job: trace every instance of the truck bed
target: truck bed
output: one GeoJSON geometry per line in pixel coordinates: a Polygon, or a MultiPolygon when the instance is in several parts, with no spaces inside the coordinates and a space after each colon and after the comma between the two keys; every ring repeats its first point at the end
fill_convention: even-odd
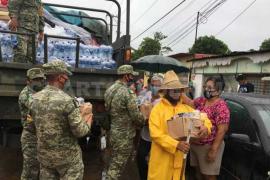
{"type": "MultiPolygon", "coordinates": [[[[0,62],[0,120],[14,119],[20,119],[20,114],[18,104],[18,97],[21,91],[26,85],[26,72],[28,69],[33,67],[29,64],[15,63],[6,63],[0,62]]],[[[104,93],[107,87],[111,85],[117,78],[116,70],[102,70],[90,69],[72,68],[73,75],[70,77],[72,88],[68,93],[76,97],[83,97],[87,101],[89,101],[95,105],[96,101],[99,104],[103,104],[103,99],[104,93]]],[[[101,112],[103,110],[99,110],[94,107],[94,110],[97,110],[97,112],[101,112]]],[[[42,65],[38,65],[34,67],[40,67],[42,65]]]]}

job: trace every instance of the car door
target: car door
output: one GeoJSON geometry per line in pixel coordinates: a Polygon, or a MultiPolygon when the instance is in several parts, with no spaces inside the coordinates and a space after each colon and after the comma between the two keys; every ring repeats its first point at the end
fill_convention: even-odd
{"type": "Polygon", "coordinates": [[[227,103],[230,110],[230,126],[225,138],[225,147],[222,164],[222,173],[226,178],[224,179],[236,179],[247,180],[251,179],[252,174],[252,170],[255,163],[254,162],[255,158],[254,157],[259,142],[255,127],[253,122],[248,111],[244,106],[239,103],[235,101],[230,100],[226,100],[227,103]]]}

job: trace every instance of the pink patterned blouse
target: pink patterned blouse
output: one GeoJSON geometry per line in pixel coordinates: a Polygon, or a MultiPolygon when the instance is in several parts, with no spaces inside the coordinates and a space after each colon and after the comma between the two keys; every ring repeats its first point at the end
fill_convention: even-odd
{"type": "Polygon", "coordinates": [[[205,104],[207,100],[206,98],[202,97],[195,99],[194,102],[195,108],[207,114],[209,119],[211,120],[212,124],[211,134],[207,137],[205,139],[201,140],[199,144],[203,144],[201,145],[208,144],[212,144],[217,134],[217,126],[220,124],[229,124],[230,118],[230,112],[225,101],[221,99],[216,102],[212,105],[210,106],[206,106],[205,104]]]}

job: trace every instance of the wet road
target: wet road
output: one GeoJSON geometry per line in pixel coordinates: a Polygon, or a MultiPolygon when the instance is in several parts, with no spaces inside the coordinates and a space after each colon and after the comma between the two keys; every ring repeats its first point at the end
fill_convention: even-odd
{"type": "Polygon", "coordinates": [[[0,161],[0,179],[3,180],[18,180],[21,172],[22,162],[22,157],[20,149],[14,148],[6,148],[0,147],[1,160],[0,161]]]}
{"type": "MultiPolygon", "coordinates": [[[[0,179],[3,180],[19,180],[20,175],[22,168],[22,155],[20,149],[16,148],[5,148],[1,147],[0,150],[1,157],[0,164],[0,179]]],[[[85,151],[83,155],[85,167],[85,172],[84,179],[99,180],[101,179],[101,175],[100,177],[101,172],[102,164],[99,159],[100,155],[98,151],[92,150],[87,152],[86,153],[85,151]]]]}
{"type": "MultiPolygon", "coordinates": [[[[12,147],[4,148],[0,146],[0,180],[19,180],[20,175],[22,167],[22,156],[21,152],[19,148],[12,147]]],[[[85,170],[84,177],[85,180],[101,180],[101,173],[102,169],[101,154],[97,149],[95,143],[91,143],[87,147],[83,146],[83,158],[85,166],[85,170]]],[[[129,164],[129,171],[127,175],[129,180],[137,180],[138,178],[137,169],[134,163],[133,164],[129,164]]]]}

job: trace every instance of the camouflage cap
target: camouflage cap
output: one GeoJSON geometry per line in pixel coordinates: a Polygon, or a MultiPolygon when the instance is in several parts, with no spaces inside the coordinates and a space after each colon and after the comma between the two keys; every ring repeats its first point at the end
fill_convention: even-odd
{"type": "Polygon", "coordinates": [[[137,76],[140,74],[138,72],[134,71],[133,72],[133,67],[130,65],[124,65],[120,66],[117,70],[117,73],[118,75],[131,74],[135,76],[137,76]]]}
{"type": "Polygon", "coordinates": [[[54,60],[43,65],[43,69],[44,69],[46,75],[55,74],[63,74],[72,75],[72,72],[70,71],[68,66],[64,61],[57,59],[58,60],[54,60]]]}
{"type": "Polygon", "coordinates": [[[27,73],[27,77],[30,79],[40,78],[44,78],[45,80],[44,70],[40,68],[32,68],[28,70],[27,73]]]}

